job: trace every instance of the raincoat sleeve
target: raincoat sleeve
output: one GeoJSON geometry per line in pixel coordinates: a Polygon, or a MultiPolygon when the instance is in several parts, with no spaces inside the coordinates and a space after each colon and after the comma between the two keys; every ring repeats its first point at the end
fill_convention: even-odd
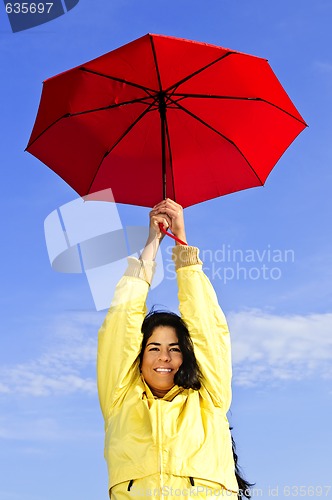
{"type": "Polygon", "coordinates": [[[227,413],[231,402],[231,380],[232,374],[230,337],[227,323],[224,314],[219,305],[216,294],[209,280],[203,271],[197,248],[188,246],[175,246],[173,252],[173,257],[177,273],[179,301],[180,314],[187,325],[194,344],[195,355],[203,377],[202,384],[209,393],[215,405],[222,407],[227,413]]]}
{"type": "Polygon", "coordinates": [[[109,416],[110,409],[116,404],[128,385],[138,373],[138,358],[142,341],[141,328],[143,320],[146,314],[146,299],[155,266],[155,262],[143,261],[133,258],[128,258],[128,268],[116,287],[112,303],[98,335],[97,374],[98,391],[101,408],[105,419],[109,416]]]}

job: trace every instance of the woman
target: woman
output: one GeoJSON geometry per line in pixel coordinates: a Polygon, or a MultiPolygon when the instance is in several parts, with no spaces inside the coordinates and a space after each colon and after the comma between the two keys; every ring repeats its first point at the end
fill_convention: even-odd
{"type": "Polygon", "coordinates": [[[186,242],[182,207],[168,198],[156,205],[150,213],[149,237],[140,259],[130,258],[127,270],[117,286],[111,307],[99,334],[98,357],[98,387],[101,406],[105,421],[105,457],[108,465],[110,497],[115,500],[132,498],[136,496],[143,498],[166,496],[170,498],[220,496],[237,498],[239,487],[236,474],[229,424],[226,416],[231,400],[231,359],[228,327],[211,284],[203,272],[197,248],[178,244],[172,250],[177,274],[181,321],[176,315],[161,313],[146,316],[146,299],[155,266],[154,260],[163,236],[159,228],[160,222],[177,237],[186,242]]]}

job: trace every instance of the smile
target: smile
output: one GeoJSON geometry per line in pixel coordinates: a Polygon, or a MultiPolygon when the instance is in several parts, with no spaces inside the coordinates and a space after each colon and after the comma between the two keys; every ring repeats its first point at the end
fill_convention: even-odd
{"type": "Polygon", "coordinates": [[[169,368],[156,368],[155,371],[159,373],[169,373],[173,370],[169,368]]]}

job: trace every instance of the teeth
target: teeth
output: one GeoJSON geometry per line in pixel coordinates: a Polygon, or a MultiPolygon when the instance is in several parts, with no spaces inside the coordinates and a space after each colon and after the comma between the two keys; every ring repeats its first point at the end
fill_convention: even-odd
{"type": "Polygon", "coordinates": [[[168,372],[166,373],[171,372],[171,369],[167,369],[159,368],[155,370],[158,372],[168,372]]]}

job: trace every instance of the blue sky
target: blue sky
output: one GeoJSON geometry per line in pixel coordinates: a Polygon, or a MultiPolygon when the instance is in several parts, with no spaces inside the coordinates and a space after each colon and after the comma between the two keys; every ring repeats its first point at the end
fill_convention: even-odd
{"type": "MultiPolygon", "coordinates": [[[[97,312],[85,275],[56,273],[51,269],[45,244],[44,221],[51,212],[77,198],[73,190],[38,160],[24,151],[36,116],[43,80],[100,55],[149,32],[194,39],[266,57],[309,126],[290,147],[269,176],[265,187],[240,192],[187,209],[185,213],[189,240],[205,254],[205,265],[230,323],[233,337],[234,380],[231,418],[241,462],[249,480],[256,482],[258,498],[297,496],[296,486],[308,497],[316,486],[314,497],[332,497],[332,484],[330,463],[332,398],[331,207],[331,178],[332,38],[330,26],[332,7],[330,0],[280,0],[276,2],[260,0],[155,1],[82,0],[67,14],[45,25],[13,34],[3,9],[0,13],[1,103],[1,149],[2,195],[0,201],[1,225],[1,259],[0,412],[0,500],[102,500],[107,498],[107,480],[103,454],[103,426],[95,386],[95,338],[105,312],[97,312]],[[261,265],[278,269],[263,277],[261,265]],[[222,250],[239,251],[223,261],[222,250]],[[240,254],[254,256],[251,262],[242,263],[240,254]],[[282,261],[272,260],[278,251],[282,261]]],[[[176,309],[176,288],[169,265],[169,241],[163,241],[164,280],[150,292],[149,304],[159,303],[176,309]]],[[[148,217],[145,209],[120,206],[119,211],[123,226],[144,226],[148,217]]]]}

